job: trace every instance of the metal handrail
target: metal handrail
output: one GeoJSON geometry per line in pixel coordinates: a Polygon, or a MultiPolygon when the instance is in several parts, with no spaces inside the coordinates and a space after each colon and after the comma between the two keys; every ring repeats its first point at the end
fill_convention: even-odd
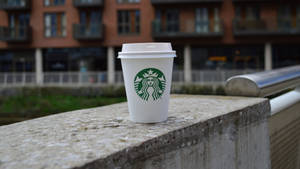
{"type": "Polygon", "coordinates": [[[290,88],[294,88],[300,85],[300,66],[291,66],[293,67],[288,67],[269,71],[251,74],[241,75],[232,77],[227,80],[225,88],[227,94],[235,96],[244,96],[263,97],[271,95],[290,88]]]}

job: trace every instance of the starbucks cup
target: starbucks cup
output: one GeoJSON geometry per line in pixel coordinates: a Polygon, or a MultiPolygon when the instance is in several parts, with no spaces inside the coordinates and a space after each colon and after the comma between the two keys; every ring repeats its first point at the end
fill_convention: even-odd
{"type": "Polygon", "coordinates": [[[121,60],[122,66],[129,111],[131,121],[142,123],[152,123],[164,121],[168,118],[168,108],[172,75],[173,60],[176,55],[175,51],[173,51],[170,43],[129,43],[127,44],[123,44],[122,49],[118,56],[121,60]]]}

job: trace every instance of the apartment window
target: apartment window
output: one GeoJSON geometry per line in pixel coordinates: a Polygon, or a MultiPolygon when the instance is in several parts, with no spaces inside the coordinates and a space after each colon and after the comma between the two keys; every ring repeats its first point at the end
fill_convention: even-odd
{"type": "Polygon", "coordinates": [[[117,0],[118,3],[138,3],[141,1],[139,0],[117,0]]]}
{"type": "Polygon", "coordinates": [[[218,8],[214,8],[214,27],[213,28],[214,32],[220,32],[221,30],[221,23],[219,15],[219,9],[218,8]]]}
{"type": "Polygon", "coordinates": [[[210,31],[209,30],[209,24],[208,13],[208,9],[206,8],[197,8],[196,10],[195,21],[196,19],[195,24],[195,29],[197,33],[206,32],[210,31]]]}
{"type": "Polygon", "coordinates": [[[81,11],[80,14],[80,23],[83,24],[100,24],[101,22],[101,12],[96,10],[91,10],[89,11],[81,11]]]}
{"type": "Polygon", "coordinates": [[[156,10],[155,13],[155,19],[153,23],[153,26],[154,32],[158,32],[162,31],[161,25],[162,27],[161,20],[162,12],[160,10],[156,10]]]}
{"type": "Polygon", "coordinates": [[[259,20],[260,18],[260,11],[259,7],[247,7],[246,10],[246,19],[249,20],[259,20]]]}
{"type": "Polygon", "coordinates": [[[47,6],[55,6],[64,5],[65,4],[65,0],[44,0],[44,5],[47,6]]]}
{"type": "Polygon", "coordinates": [[[45,37],[65,37],[66,35],[66,18],[64,13],[46,13],[44,16],[45,33],[45,37]]]}
{"type": "Polygon", "coordinates": [[[239,20],[243,17],[241,17],[242,15],[241,8],[240,7],[236,7],[235,10],[235,18],[239,20]]]}
{"type": "Polygon", "coordinates": [[[299,21],[300,17],[300,6],[297,6],[296,11],[296,17],[299,21]]]}
{"type": "Polygon", "coordinates": [[[287,6],[281,6],[278,11],[278,25],[279,29],[285,29],[289,30],[291,27],[291,10],[290,6],[286,5],[287,6]]]}
{"type": "Polygon", "coordinates": [[[167,21],[166,19],[167,31],[170,32],[178,32],[179,30],[179,11],[176,9],[170,9],[172,10],[167,10],[166,15],[167,21]]]}
{"type": "Polygon", "coordinates": [[[99,32],[99,27],[101,24],[101,12],[97,10],[91,10],[89,11],[81,11],[80,14],[80,32],[83,33],[90,33],[97,34],[95,33],[99,32]]]}
{"type": "Polygon", "coordinates": [[[20,37],[24,36],[28,28],[28,27],[30,20],[30,14],[22,13],[18,14],[9,14],[9,22],[10,32],[11,36],[20,36],[20,37]]]}
{"type": "Polygon", "coordinates": [[[140,11],[138,10],[130,10],[132,11],[124,10],[120,10],[122,11],[118,11],[118,33],[121,34],[135,34],[140,32],[140,11]]]}
{"type": "Polygon", "coordinates": [[[281,6],[279,9],[278,13],[278,17],[283,18],[289,19],[291,16],[291,10],[290,6],[286,5],[287,6],[281,6]]]}
{"type": "Polygon", "coordinates": [[[235,9],[235,18],[239,20],[245,20],[243,19],[250,20],[259,20],[260,18],[260,8],[257,6],[246,6],[248,7],[242,6],[237,6],[235,9]]]}
{"type": "Polygon", "coordinates": [[[24,0],[11,0],[7,1],[8,5],[15,6],[25,6],[26,5],[26,1],[24,0]]]}

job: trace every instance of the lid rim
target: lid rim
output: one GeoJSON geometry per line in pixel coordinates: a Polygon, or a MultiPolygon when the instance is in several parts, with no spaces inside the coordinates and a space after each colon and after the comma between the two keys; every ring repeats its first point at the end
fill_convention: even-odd
{"type": "Polygon", "coordinates": [[[173,52],[172,48],[171,43],[167,42],[151,42],[149,43],[125,43],[122,45],[122,49],[120,52],[125,54],[130,53],[130,54],[135,53],[151,53],[164,52],[162,53],[169,52],[173,52]]]}
{"type": "Polygon", "coordinates": [[[149,51],[139,52],[141,51],[137,52],[118,52],[119,55],[123,55],[134,54],[176,54],[176,51],[172,50],[173,51],[149,51]]]}
{"type": "Polygon", "coordinates": [[[154,58],[152,59],[161,58],[175,58],[176,56],[176,54],[175,53],[169,54],[171,53],[166,53],[162,54],[159,54],[161,55],[155,54],[149,54],[137,57],[136,56],[138,55],[130,55],[126,54],[122,55],[120,55],[116,58],[125,59],[149,59],[154,58]]]}

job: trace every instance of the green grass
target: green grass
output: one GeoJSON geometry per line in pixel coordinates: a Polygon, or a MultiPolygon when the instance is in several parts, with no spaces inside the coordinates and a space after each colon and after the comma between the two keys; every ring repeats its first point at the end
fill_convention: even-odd
{"type": "Polygon", "coordinates": [[[127,101],[125,97],[118,97],[118,98],[98,96],[91,97],[83,96],[59,95],[29,95],[27,96],[16,96],[4,98],[0,98],[0,124],[7,124],[28,119],[44,116],[57,113],[75,110],[96,107],[127,101]]]}

